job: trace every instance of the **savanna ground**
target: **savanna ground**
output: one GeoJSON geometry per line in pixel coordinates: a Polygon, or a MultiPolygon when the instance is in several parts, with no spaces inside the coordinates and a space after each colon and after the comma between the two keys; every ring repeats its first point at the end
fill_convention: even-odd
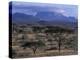
{"type": "Polygon", "coordinates": [[[40,26],[24,25],[19,25],[13,24],[12,27],[12,47],[11,45],[12,49],[12,58],[17,58],[32,57],[39,57],[48,56],[52,56],[67,55],[73,55],[77,54],[78,47],[77,44],[78,46],[77,34],[78,36],[77,31],[77,27],[74,31],[74,29],[59,27],[60,26],[40,26]]]}

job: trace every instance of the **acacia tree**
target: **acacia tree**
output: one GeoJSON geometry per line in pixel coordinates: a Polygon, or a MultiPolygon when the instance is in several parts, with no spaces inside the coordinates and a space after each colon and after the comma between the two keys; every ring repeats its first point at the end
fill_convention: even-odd
{"type": "Polygon", "coordinates": [[[65,42],[65,37],[61,36],[64,34],[60,33],[56,33],[54,37],[57,42],[58,42],[58,46],[59,54],[60,56],[60,52],[62,44],[65,42]]]}
{"type": "Polygon", "coordinates": [[[27,42],[22,45],[22,46],[24,49],[28,47],[28,48],[32,49],[32,50],[35,55],[36,50],[39,48],[41,48],[45,46],[45,42],[44,44],[40,39],[38,42],[27,42]]]}
{"type": "MultiPolygon", "coordinates": [[[[58,45],[59,55],[60,53],[62,43],[65,39],[66,38],[62,37],[62,31],[54,30],[51,29],[47,30],[44,32],[52,34],[56,42],[57,40],[58,43],[58,45]],[[54,34],[56,35],[53,35],[54,34]]],[[[51,45],[53,41],[51,39],[49,40],[51,43],[51,45]]]]}

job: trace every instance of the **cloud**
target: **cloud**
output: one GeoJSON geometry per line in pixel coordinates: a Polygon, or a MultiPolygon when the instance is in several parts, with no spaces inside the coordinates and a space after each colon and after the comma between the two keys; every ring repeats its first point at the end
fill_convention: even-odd
{"type": "Polygon", "coordinates": [[[65,16],[69,16],[67,13],[67,11],[63,9],[58,8],[58,9],[55,10],[54,8],[54,12],[59,13],[65,16]]]}
{"type": "MultiPolygon", "coordinates": [[[[12,6],[15,8],[12,8],[16,10],[17,9],[25,9],[23,10],[32,9],[28,12],[26,10],[26,14],[27,12],[28,14],[31,10],[33,14],[34,13],[34,15],[36,15],[37,11],[38,12],[47,11],[56,12],[66,16],[70,16],[77,17],[78,13],[78,8],[77,10],[78,7],[76,5],[72,6],[74,5],[70,5],[56,4],[52,4],[44,3],[46,4],[42,3],[37,3],[27,2],[29,3],[23,2],[18,2],[14,1],[12,6]],[[33,12],[36,12],[36,13],[35,13],[33,12]]],[[[20,11],[24,13],[25,11],[20,11]]]]}

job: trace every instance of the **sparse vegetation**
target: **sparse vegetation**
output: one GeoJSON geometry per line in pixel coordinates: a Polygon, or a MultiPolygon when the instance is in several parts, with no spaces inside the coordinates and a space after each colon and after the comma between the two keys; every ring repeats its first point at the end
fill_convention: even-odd
{"type": "Polygon", "coordinates": [[[21,56],[25,57],[25,56],[30,57],[37,56],[50,56],[55,55],[53,56],[58,55],[63,55],[68,54],[66,55],[73,54],[77,54],[77,32],[74,31],[76,30],[71,29],[54,26],[42,26],[44,27],[39,26],[27,25],[29,26],[25,25],[21,26],[13,24],[13,28],[14,28],[12,32],[13,36],[12,41],[13,41],[12,43],[16,43],[16,45],[14,44],[12,46],[13,50],[15,49],[12,54],[15,55],[12,57],[17,56],[17,57],[21,56]],[[24,56],[24,54],[23,52],[26,52],[24,56]],[[17,53],[14,52],[16,51],[17,53]],[[26,54],[28,53],[29,55],[26,54]]]}

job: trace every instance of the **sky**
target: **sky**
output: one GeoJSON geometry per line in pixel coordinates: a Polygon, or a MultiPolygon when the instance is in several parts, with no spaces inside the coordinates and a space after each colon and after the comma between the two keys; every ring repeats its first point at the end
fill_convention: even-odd
{"type": "Polygon", "coordinates": [[[76,5],[68,5],[58,4],[54,4],[42,3],[38,3],[24,2],[13,2],[12,5],[12,13],[20,12],[21,13],[25,13],[26,14],[35,16],[38,12],[42,12],[46,11],[51,12],[56,12],[61,14],[65,16],[67,16],[70,17],[68,16],[75,17],[77,18],[78,16],[78,6],[76,5]]]}

